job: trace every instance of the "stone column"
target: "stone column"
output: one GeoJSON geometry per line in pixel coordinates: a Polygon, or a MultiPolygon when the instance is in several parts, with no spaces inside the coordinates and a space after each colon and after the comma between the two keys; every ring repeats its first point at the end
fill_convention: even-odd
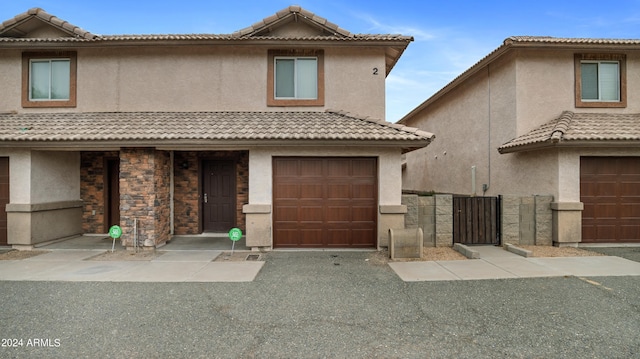
{"type": "Polygon", "coordinates": [[[120,222],[123,232],[121,239],[124,246],[129,247],[146,247],[153,248],[164,245],[169,238],[170,228],[170,206],[169,185],[170,161],[168,152],[144,148],[123,148],[120,153],[120,222]]]}
{"type": "Polygon", "coordinates": [[[435,246],[440,247],[453,246],[453,195],[435,195],[435,218],[436,222],[435,227],[435,246]]]}
{"type": "Polygon", "coordinates": [[[553,245],[560,247],[571,246],[576,247],[582,238],[581,229],[582,212],[584,208],[584,204],[580,202],[552,202],[551,207],[553,215],[553,245]]]}

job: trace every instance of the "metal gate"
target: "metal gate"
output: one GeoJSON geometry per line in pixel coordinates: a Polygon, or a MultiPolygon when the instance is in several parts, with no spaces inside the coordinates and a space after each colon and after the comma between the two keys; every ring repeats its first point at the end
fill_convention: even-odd
{"type": "Polygon", "coordinates": [[[500,228],[500,206],[501,197],[483,197],[453,196],[453,243],[474,244],[499,245],[501,237],[500,228]]]}

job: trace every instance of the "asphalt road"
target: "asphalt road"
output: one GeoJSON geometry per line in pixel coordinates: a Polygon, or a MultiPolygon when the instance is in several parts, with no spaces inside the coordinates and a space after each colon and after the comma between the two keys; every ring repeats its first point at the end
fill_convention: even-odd
{"type": "Polygon", "coordinates": [[[368,254],[360,252],[273,252],[255,281],[250,283],[136,283],[0,282],[0,345],[0,358],[387,358],[640,358],[640,277],[554,278],[403,283],[389,267],[366,261],[368,254]],[[6,347],[7,339],[23,340],[19,347],[6,347]]]}

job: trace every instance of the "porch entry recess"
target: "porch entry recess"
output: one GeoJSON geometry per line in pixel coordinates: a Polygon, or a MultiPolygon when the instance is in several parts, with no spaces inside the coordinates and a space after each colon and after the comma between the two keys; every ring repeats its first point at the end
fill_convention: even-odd
{"type": "Polygon", "coordinates": [[[377,172],[377,158],[361,157],[277,157],[273,159],[273,200],[274,208],[273,229],[274,237],[273,242],[275,248],[374,248],[377,242],[377,197],[378,193],[377,172]]]}
{"type": "Polygon", "coordinates": [[[501,240],[500,205],[500,197],[485,197],[453,196],[453,243],[470,244],[499,245],[501,240]]]}
{"type": "Polygon", "coordinates": [[[202,218],[203,232],[227,232],[236,225],[236,165],[235,161],[229,160],[205,160],[202,164],[202,174],[203,178],[202,195],[202,218]]]}

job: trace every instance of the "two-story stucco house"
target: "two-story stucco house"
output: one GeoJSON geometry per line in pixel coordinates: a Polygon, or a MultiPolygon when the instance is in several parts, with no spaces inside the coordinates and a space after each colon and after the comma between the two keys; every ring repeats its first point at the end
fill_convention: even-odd
{"type": "Polygon", "coordinates": [[[388,228],[403,228],[401,154],[428,145],[434,135],[423,131],[385,122],[385,78],[412,40],[410,36],[354,34],[298,6],[291,6],[233,34],[139,35],[96,35],[36,8],[4,21],[0,26],[0,169],[1,195],[0,241],[18,247],[28,247],[75,235],[106,233],[114,223],[123,227],[123,245],[161,246],[174,236],[228,231],[235,226],[245,231],[247,246],[254,248],[311,247],[373,248],[386,245],[388,228]]]}
{"type": "MultiPolygon", "coordinates": [[[[404,189],[473,195],[551,196],[552,239],[555,245],[572,245],[597,242],[640,242],[640,40],[556,38],[550,37],[510,37],[499,47],[455,79],[400,120],[400,124],[417,127],[434,133],[438,138],[429,147],[407,154],[403,180],[404,189]]],[[[505,241],[518,243],[517,233],[505,241]]]]}

